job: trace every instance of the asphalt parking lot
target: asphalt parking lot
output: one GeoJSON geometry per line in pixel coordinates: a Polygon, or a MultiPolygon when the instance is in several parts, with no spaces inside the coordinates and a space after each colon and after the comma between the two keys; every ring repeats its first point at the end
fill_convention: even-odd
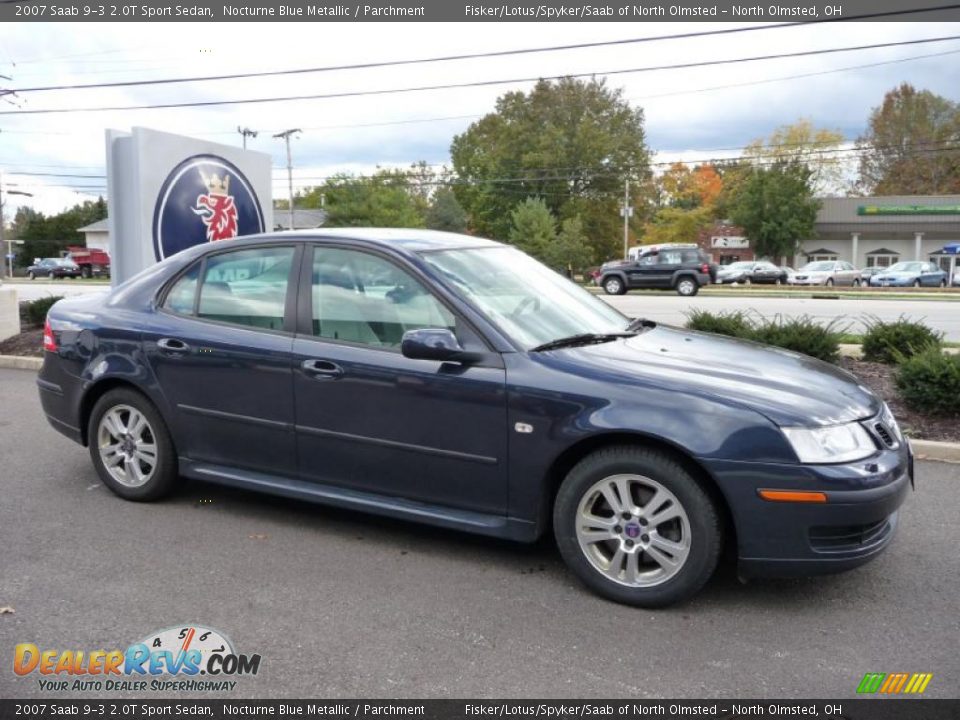
{"type": "Polygon", "coordinates": [[[573,580],[549,541],[526,547],[191,482],[166,502],[144,506],[118,500],[100,484],[86,452],[49,428],[41,412],[31,372],[0,369],[0,607],[12,606],[15,614],[0,614],[0,697],[44,696],[35,679],[14,677],[10,667],[15,643],[62,649],[121,649],[158,629],[196,622],[224,631],[239,652],[262,654],[261,674],[241,680],[230,697],[623,697],[632,699],[716,696],[851,698],[865,672],[933,672],[927,697],[956,697],[960,692],[960,578],[957,572],[957,519],[960,515],[960,465],[918,463],[917,491],[907,500],[898,536],[886,554],[868,566],[837,577],[741,584],[727,565],[695,600],[679,608],[652,612],[619,606],[594,597],[573,580]]]}

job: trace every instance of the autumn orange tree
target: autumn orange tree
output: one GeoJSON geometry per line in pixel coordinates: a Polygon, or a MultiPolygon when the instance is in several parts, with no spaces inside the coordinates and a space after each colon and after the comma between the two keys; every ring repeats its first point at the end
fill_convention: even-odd
{"type": "Polygon", "coordinates": [[[674,242],[695,242],[701,230],[716,218],[716,203],[722,192],[723,184],[721,175],[712,164],[701,164],[691,169],[685,163],[677,162],[671,165],[656,182],[656,208],[650,220],[644,227],[643,242],[647,244],[674,242]]]}

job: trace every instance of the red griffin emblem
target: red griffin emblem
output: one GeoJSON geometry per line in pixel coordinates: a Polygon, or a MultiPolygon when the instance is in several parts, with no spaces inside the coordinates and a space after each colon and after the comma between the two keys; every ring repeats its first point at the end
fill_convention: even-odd
{"type": "Polygon", "coordinates": [[[229,184],[230,176],[225,173],[222,179],[215,173],[208,176],[201,169],[200,174],[208,190],[207,194],[199,195],[193,212],[200,216],[206,228],[206,236],[208,241],[214,241],[235,238],[238,234],[238,217],[234,199],[229,193],[229,184]]]}

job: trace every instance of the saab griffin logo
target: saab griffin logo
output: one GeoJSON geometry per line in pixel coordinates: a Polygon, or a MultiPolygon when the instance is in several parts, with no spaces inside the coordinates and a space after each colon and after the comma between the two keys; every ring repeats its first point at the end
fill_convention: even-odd
{"type": "Polygon", "coordinates": [[[225,159],[212,155],[199,155],[187,159],[174,168],[162,185],[154,211],[153,232],[155,256],[160,260],[194,245],[262,232],[265,228],[261,206],[255,192],[247,179],[237,167],[225,159]]]}
{"type": "Polygon", "coordinates": [[[867,673],[861,681],[856,691],[859,694],[923,694],[933,677],[933,673],[867,673]]]}
{"type": "Polygon", "coordinates": [[[237,653],[228,638],[217,630],[195,625],[187,625],[168,628],[151,634],[124,649],[42,649],[34,642],[16,644],[14,651],[14,674],[23,677],[36,675],[40,691],[215,691],[234,690],[238,677],[256,675],[260,669],[261,655],[237,653]]]}

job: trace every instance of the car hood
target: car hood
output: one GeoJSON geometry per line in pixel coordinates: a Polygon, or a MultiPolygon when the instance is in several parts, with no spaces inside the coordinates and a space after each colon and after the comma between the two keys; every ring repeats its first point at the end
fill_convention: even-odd
{"type": "Polygon", "coordinates": [[[880,411],[880,401],[851,374],[835,366],[801,354],[752,342],[659,325],[645,333],[625,340],[548,352],[566,371],[594,377],[603,377],[623,388],[649,386],[676,391],[679,403],[681,395],[692,395],[754,410],[780,426],[817,426],[835,424],[871,417],[880,411]]]}

